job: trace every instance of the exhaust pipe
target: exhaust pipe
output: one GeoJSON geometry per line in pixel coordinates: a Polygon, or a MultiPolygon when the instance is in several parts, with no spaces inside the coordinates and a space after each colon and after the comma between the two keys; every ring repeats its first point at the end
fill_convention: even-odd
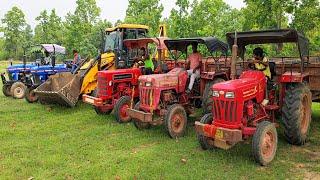
{"type": "Polygon", "coordinates": [[[232,52],[231,67],[231,78],[232,80],[236,79],[236,67],[237,55],[238,51],[237,38],[237,32],[235,32],[234,43],[232,47],[232,52]]]}

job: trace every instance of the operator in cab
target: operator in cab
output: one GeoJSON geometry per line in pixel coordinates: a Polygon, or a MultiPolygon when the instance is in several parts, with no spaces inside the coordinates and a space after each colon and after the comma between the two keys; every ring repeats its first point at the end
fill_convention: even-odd
{"type": "Polygon", "coordinates": [[[200,78],[200,63],[202,59],[202,56],[200,52],[199,53],[197,49],[197,45],[195,42],[192,46],[193,53],[189,55],[188,59],[187,57],[188,63],[188,65],[189,69],[187,71],[190,78],[190,83],[189,81],[188,89],[185,91],[188,93],[190,93],[193,87],[194,83],[196,79],[200,78]]]}
{"type": "Polygon", "coordinates": [[[253,50],[253,60],[252,60],[254,64],[255,69],[263,72],[268,79],[269,80],[271,80],[271,74],[269,66],[269,62],[268,58],[264,56],[264,53],[262,48],[258,47],[253,50]]]}
{"type": "Polygon", "coordinates": [[[144,69],[145,75],[153,74],[154,70],[154,64],[152,59],[151,56],[146,53],[146,49],[143,47],[141,48],[140,49],[140,57],[135,60],[134,67],[136,67],[143,66],[144,64],[144,69]]]}
{"type": "Polygon", "coordinates": [[[79,62],[80,64],[81,58],[81,57],[76,49],[74,49],[73,52],[74,58],[72,62],[72,66],[71,73],[75,73],[73,72],[77,69],[79,62]]]}
{"type": "MultiPolygon", "coordinates": [[[[254,67],[255,69],[263,72],[267,79],[267,83],[269,84],[271,79],[271,73],[269,65],[269,61],[267,57],[264,56],[264,53],[262,48],[258,47],[253,50],[253,59],[254,67]]],[[[268,89],[270,88],[266,88],[266,91],[265,98],[262,103],[263,106],[267,105],[269,101],[268,98],[268,89]]],[[[269,87],[268,85],[267,87],[269,87]]]]}

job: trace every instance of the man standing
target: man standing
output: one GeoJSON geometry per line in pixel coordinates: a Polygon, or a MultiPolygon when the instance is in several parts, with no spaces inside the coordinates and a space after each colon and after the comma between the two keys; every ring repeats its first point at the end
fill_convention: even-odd
{"type": "Polygon", "coordinates": [[[71,72],[74,73],[74,72],[77,68],[78,64],[81,60],[81,58],[77,50],[74,49],[73,51],[74,57],[72,64],[72,67],[71,72]]]}
{"type": "Polygon", "coordinates": [[[189,70],[187,70],[189,77],[190,75],[190,80],[188,88],[186,91],[188,93],[190,93],[193,87],[195,80],[195,79],[200,78],[200,63],[202,59],[202,55],[197,51],[197,45],[195,42],[193,45],[192,43],[192,48],[193,52],[188,58],[188,62],[189,70]]]}

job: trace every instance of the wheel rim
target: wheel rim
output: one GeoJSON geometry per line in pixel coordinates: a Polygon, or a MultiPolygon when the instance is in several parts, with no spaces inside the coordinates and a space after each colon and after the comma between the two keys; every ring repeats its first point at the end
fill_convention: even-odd
{"type": "Polygon", "coordinates": [[[22,96],[23,92],[23,89],[21,87],[17,87],[17,89],[16,87],[14,91],[15,95],[15,96],[19,97],[22,96]]]}
{"type": "Polygon", "coordinates": [[[266,159],[270,158],[274,154],[275,142],[275,136],[272,131],[267,131],[263,139],[262,146],[262,156],[266,159]]]}
{"type": "Polygon", "coordinates": [[[129,121],[130,118],[127,113],[127,108],[128,110],[129,106],[128,104],[123,104],[120,108],[120,113],[119,114],[121,121],[125,122],[129,121]]]}
{"type": "Polygon", "coordinates": [[[308,102],[308,97],[306,96],[304,96],[302,102],[302,104],[300,116],[301,121],[300,124],[302,134],[306,134],[308,129],[310,119],[308,118],[309,116],[310,111],[309,113],[308,102]]]}
{"type": "Polygon", "coordinates": [[[174,132],[178,133],[182,131],[184,126],[184,118],[182,114],[178,113],[177,113],[175,114],[174,114],[171,120],[171,127],[174,132]]]}

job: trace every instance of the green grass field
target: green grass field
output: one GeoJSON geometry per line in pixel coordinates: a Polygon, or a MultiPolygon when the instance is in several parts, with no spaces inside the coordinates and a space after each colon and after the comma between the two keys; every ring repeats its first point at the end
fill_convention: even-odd
{"type": "MultiPolygon", "coordinates": [[[[97,115],[89,105],[80,102],[74,109],[57,106],[46,106],[38,104],[29,104],[24,100],[17,100],[0,95],[0,179],[27,179],[31,177],[38,179],[175,179],[287,179],[320,178],[320,104],[313,104],[313,119],[309,142],[303,147],[292,146],[285,141],[282,129],[278,129],[279,143],[276,159],[268,167],[262,167],[256,164],[251,155],[251,143],[242,143],[227,151],[223,150],[204,151],[199,147],[192,122],[189,123],[187,136],[178,140],[170,139],[165,132],[164,127],[156,127],[143,131],[139,131],[131,124],[120,124],[116,123],[113,115],[105,116],[97,115]]],[[[8,63],[0,61],[0,71],[3,72],[8,63]]]]}

